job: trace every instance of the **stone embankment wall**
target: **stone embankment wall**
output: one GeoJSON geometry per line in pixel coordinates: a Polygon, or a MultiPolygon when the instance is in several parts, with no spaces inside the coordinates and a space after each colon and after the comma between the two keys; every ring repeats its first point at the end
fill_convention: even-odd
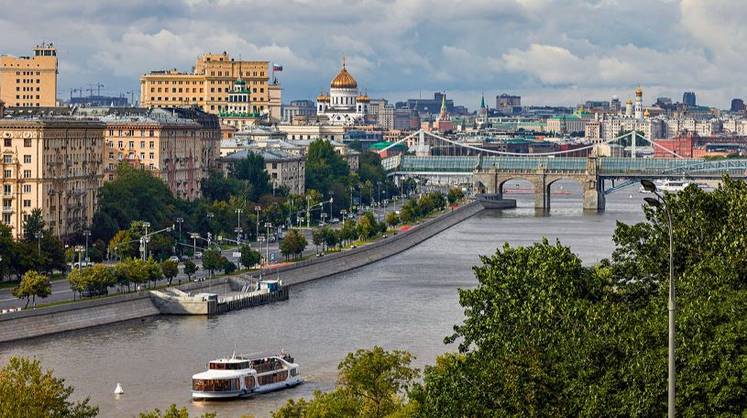
{"type": "MultiPolygon", "coordinates": [[[[0,343],[16,340],[158,315],[160,311],[147,290],[136,294],[119,295],[103,299],[89,300],[34,310],[28,310],[0,315],[0,343]]],[[[361,267],[399,253],[445,230],[482,211],[483,207],[478,202],[472,202],[441,216],[426,221],[409,230],[361,247],[279,268],[272,271],[273,276],[277,271],[284,284],[290,286],[326,277],[361,267]]],[[[178,287],[182,290],[190,291],[218,289],[222,286],[234,288],[239,284],[229,278],[222,278],[203,282],[186,284],[178,287]]]]}

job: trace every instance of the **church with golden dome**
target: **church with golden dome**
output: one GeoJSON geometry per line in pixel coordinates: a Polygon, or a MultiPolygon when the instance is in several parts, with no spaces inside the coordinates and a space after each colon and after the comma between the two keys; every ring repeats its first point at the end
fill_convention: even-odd
{"type": "Polygon", "coordinates": [[[369,115],[369,105],[370,99],[365,94],[359,94],[357,81],[353,77],[348,71],[344,60],[343,59],[342,68],[331,82],[329,93],[323,92],[317,98],[317,117],[332,125],[344,125],[348,126],[352,125],[365,124],[369,115]]]}

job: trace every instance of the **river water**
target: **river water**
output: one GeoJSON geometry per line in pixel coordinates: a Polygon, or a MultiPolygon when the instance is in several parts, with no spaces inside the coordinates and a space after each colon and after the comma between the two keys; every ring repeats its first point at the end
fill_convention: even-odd
{"type": "Polygon", "coordinates": [[[616,222],[634,223],[642,219],[640,194],[632,188],[608,196],[607,210],[599,214],[583,214],[579,187],[573,183],[557,183],[549,217],[534,212],[532,195],[518,193],[505,196],[518,199],[519,208],[513,210],[484,212],[403,253],[357,270],[293,288],[289,301],[230,313],[216,318],[190,317],[164,317],[118,324],[0,345],[0,363],[4,364],[11,355],[35,356],[75,388],[75,398],[90,396],[105,417],[131,417],[147,409],[168,407],[171,403],[188,407],[192,413],[217,412],[219,417],[249,415],[266,416],[289,398],[311,396],[314,390],[328,390],[334,387],[338,362],[351,350],[379,345],[387,349],[402,349],[415,353],[417,367],[432,363],[437,355],[456,347],[443,345],[443,339],[464,316],[457,300],[457,289],[475,286],[476,282],[469,267],[479,263],[478,256],[492,253],[505,242],[515,245],[528,245],[544,237],[569,245],[588,265],[609,256],[613,248],[611,238],[616,222]],[[234,350],[246,353],[284,349],[294,355],[307,382],[296,388],[243,400],[213,403],[192,403],[190,397],[191,375],[203,370],[208,360],[231,354],[234,350]],[[126,393],[117,400],[112,392],[119,381],[126,393]]]}

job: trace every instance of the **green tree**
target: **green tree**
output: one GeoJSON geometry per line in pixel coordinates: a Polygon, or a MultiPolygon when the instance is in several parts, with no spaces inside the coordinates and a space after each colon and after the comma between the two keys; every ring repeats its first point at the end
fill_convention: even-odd
{"type": "Polygon", "coordinates": [[[179,272],[178,263],[175,261],[170,260],[166,260],[161,263],[161,268],[163,275],[168,281],[168,285],[171,286],[173,279],[177,276],[179,272]]]}
{"type": "Polygon", "coordinates": [[[287,258],[291,256],[298,258],[302,254],[308,243],[302,233],[295,229],[290,229],[279,245],[281,253],[287,258]]]}
{"type": "Polygon", "coordinates": [[[329,393],[315,392],[311,400],[288,401],[283,407],[273,413],[274,418],[309,417],[369,417],[374,418],[383,417],[406,416],[407,404],[402,396],[413,383],[419,374],[418,370],[410,366],[413,358],[411,354],[403,351],[387,351],[377,346],[370,350],[361,350],[348,354],[338,367],[339,372],[337,389],[329,393]]]}
{"type": "Polygon", "coordinates": [[[463,191],[459,188],[450,188],[447,197],[449,204],[453,204],[463,199],[464,195],[463,191]]]}
{"type": "Polygon", "coordinates": [[[358,218],[357,228],[358,236],[360,240],[367,240],[377,235],[382,229],[381,225],[376,221],[372,212],[367,212],[358,218]]]}
{"type": "Polygon", "coordinates": [[[25,299],[26,302],[24,308],[28,307],[30,300],[32,303],[32,307],[36,306],[35,300],[37,296],[43,298],[45,298],[51,294],[51,286],[48,277],[41,274],[35,271],[31,270],[29,271],[25,272],[19,285],[12,290],[13,297],[14,296],[21,299],[25,299]]]}
{"type": "Polygon", "coordinates": [[[46,224],[43,218],[43,214],[41,208],[36,208],[31,211],[28,217],[24,220],[23,225],[23,237],[24,241],[29,242],[36,242],[36,233],[45,233],[46,224]]]}
{"type": "Polygon", "coordinates": [[[202,193],[205,198],[210,201],[227,201],[233,196],[241,195],[244,190],[244,187],[240,181],[234,178],[228,178],[219,170],[211,170],[209,173],[207,178],[202,182],[201,187],[202,193]]]}
{"type": "Polygon", "coordinates": [[[222,269],[223,265],[222,255],[219,250],[213,249],[207,249],[203,254],[202,261],[203,269],[207,270],[212,278],[214,275],[214,271],[217,270],[222,269]]]}
{"type": "Polygon", "coordinates": [[[395,212],[388,212],[385,219],[387,225],[391,226],[389,227],[394,227],[400,223],[400,219],[398,214],[395,212]]]}
{"type": "Polygon", "coordinates": [[[313,242],[315,246],[315,250],[318,255],[319,252],[319,246],[324,244],[325,240],[324,231],[322,228],[315,228],[312,232],[312,242],[313,242]]]}
{"type": "Polygon", "coordinates": [[[112,254],[120,260],[132,257],[138,257],[138,245],[137,240],[139,237],[132,236],[132,231],[128,230],[118,230],[109,242],[108,247],[111,254],[112,254]]]}
{"type": "Polygon", "coordinates": [[[236,271],[237,267],[236,264],[227,259],[227,258],[223,257],[223,267],[222,267],[225,274],[230,274],[236,271]]]}
{"type": "Polygon", "coordinates": [[[261,259],[261,255],[258,251],[254,250],[248,245],[243,245],[240,249],[240,255],[241,253],[240,260],[241,264],[246,268],[250,268],[255,265],[259,263],[261,259]]]}
{"type": "Polygon", "coordinates": [[[190,281],[193,274],[194,275],[197,271],[198,270],[196,264],[191,260],[187,260],[184,264],[184,272],[188,277],[190,281]]]}
{"type": "Polygon", "coordinates": [[[115,269],[102,264],[97,264],[89,268],[83,269],[73,269],[68,275],[68,281],[72,290],[79,293],[86,291],[91,292],[106,292],[109,286],[114,286],[118,281],[118,273],[115,269]]]}
{"type": "Polygon", "coordinates": [[[53,376],[52,371],[48,370],[43,372],[39,361],[13,356],[0,371],[0,418],[45,417],[60,418],[64,417],[75,418],[95,417],[98,413],[98,407],[90,405],[88,398],[74,403],[69,399],[75,390],[70,386],[64,386],[64,379],[53,376]]]}
{"type": "Polygon", "coordinates": [[[333,184],[338,183],[349,183],[350,170],[347,163],[334,149],[330,142],[322,139],[317,139],[310,144],[306,156],[305,174],[306,182],[306,188],[316,190],[326,197],[333,184]]]}
{"type": "Polygon", "coordinates": [[[158,280],[162,279],[164,277],[162,269],[160,264],[152,258],[148,258],[144,263],[143,267],[145,271],[146,276],[146,280],[150,282],[155,286],[158,280]]]}
{"type": "Polygon", "coordinates": [[[251,193],[246,197],[250,200],[255,201],[263,194],[271,193],[272,189],[270,182],[270,177],[265,168],[265,163],[264,159],[261,155],[250,152],[245,159],[235,162],[232,167],[231,173],[235,178],[246,181],[251,185],[251,193]]]}
{"type": "MultiPolygon", "coordinates": [[[[162,413],[158,408],[151,411],[144,412],[139,414],[139,418],[189,418],[189,413],[186,407],[179,408],[173,403],[167,410],[162,413]]],[[[216,413],[206,413],[199,416],[202,418],[216,418],[216,413]]]]}

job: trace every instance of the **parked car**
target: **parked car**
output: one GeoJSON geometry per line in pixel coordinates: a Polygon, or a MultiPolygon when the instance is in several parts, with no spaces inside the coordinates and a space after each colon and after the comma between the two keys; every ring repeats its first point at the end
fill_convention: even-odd
{"type": "Polygon", "coordinates": [[[202,252],[195,252],[194,254],[194,258],[199,259],[201,259],[203,255],[202,252]]]}
{"type": "Polygon", "coordinates": [[[336,218],[331,218],[330,223],[331,224],[338,224],[340,223],[340,219],[335,217],[336,218]]]}
{"type": "Polygon", "coordinates": [[[178,262],[180,261],[179,257],[176,256],[172,256],[167,260],[175,262],[179,263],[178,262]]]}

